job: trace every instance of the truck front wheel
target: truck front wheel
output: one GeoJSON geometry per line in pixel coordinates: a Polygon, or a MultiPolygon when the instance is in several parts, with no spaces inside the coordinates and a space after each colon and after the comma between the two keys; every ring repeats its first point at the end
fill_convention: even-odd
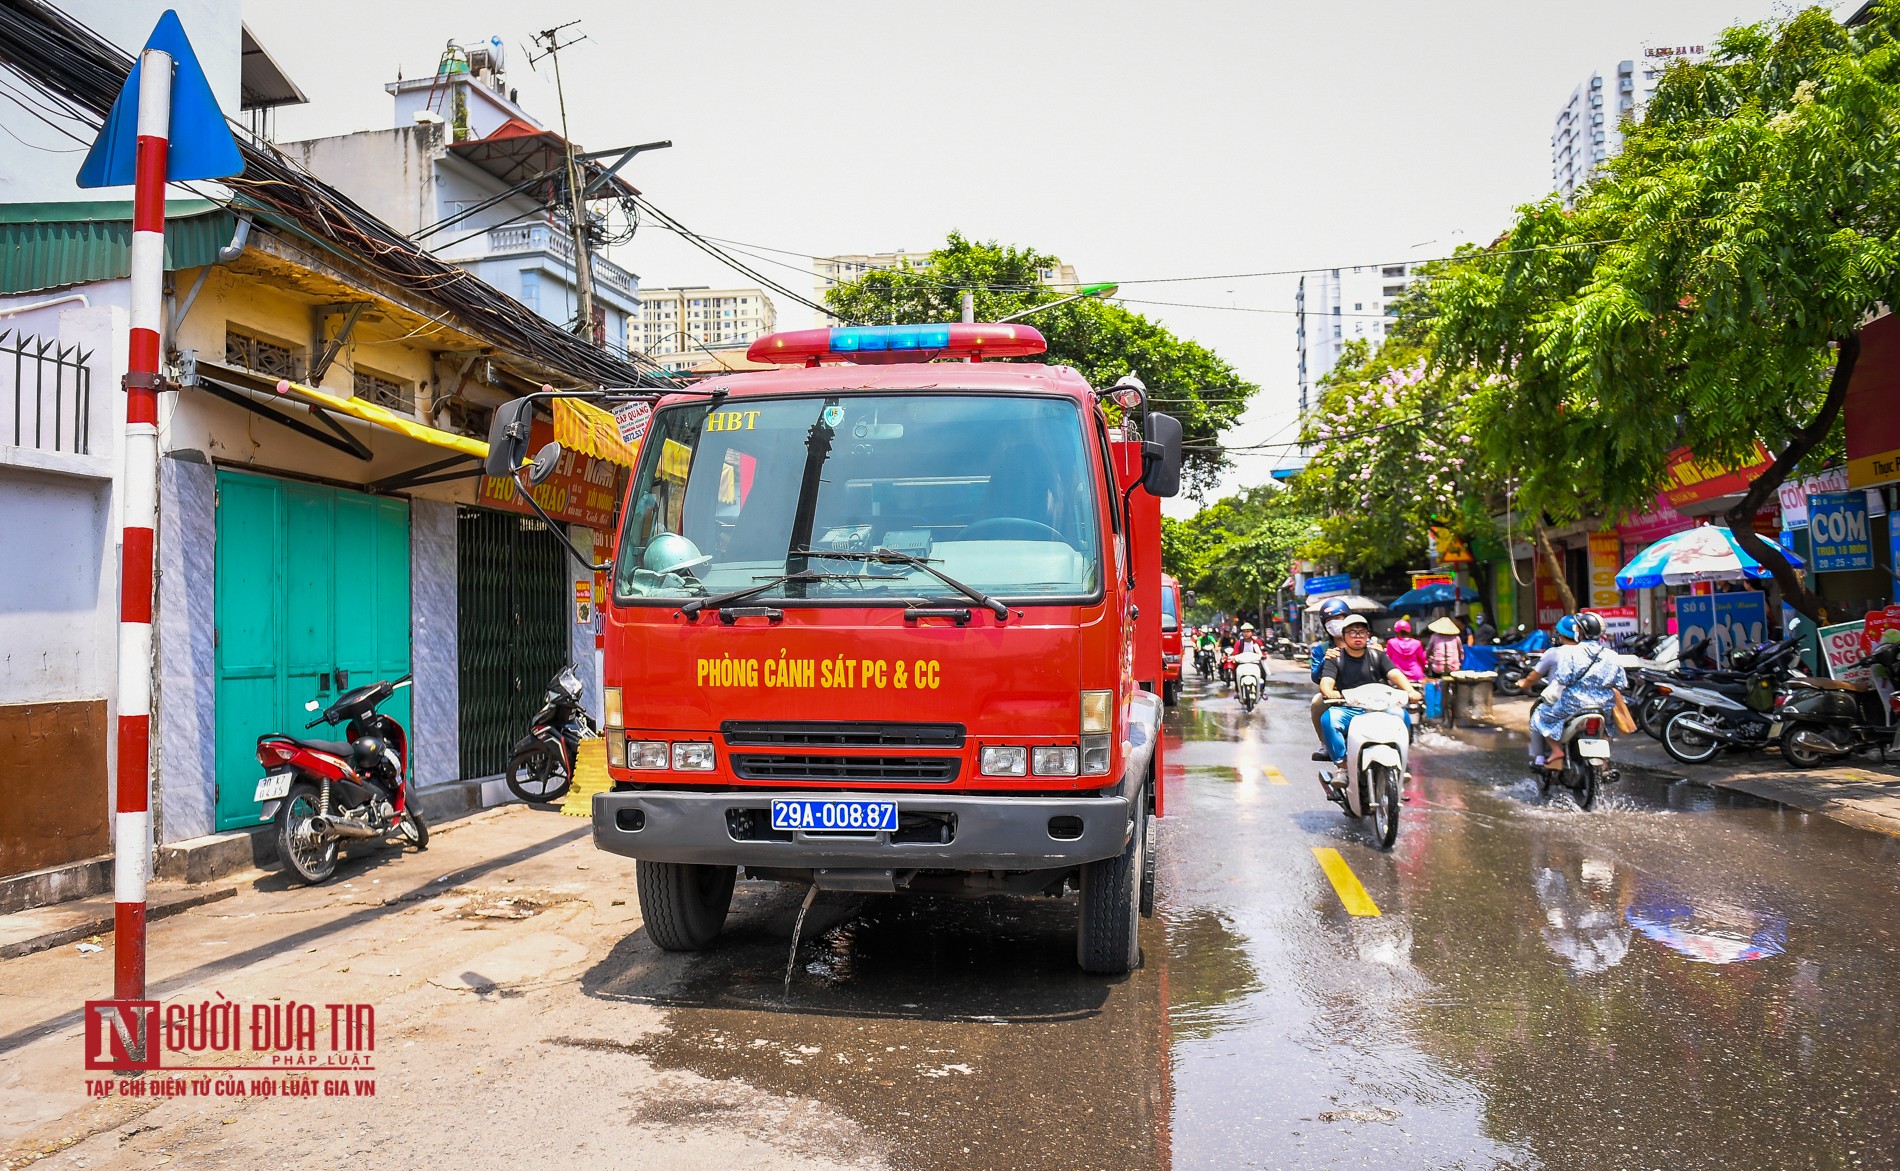
{"type": "Polygon", "coordinates": [[[1146,870],[1148,809],[1145,791],[1133,802],[1134,824],[1129,842],[1120,855],[1081,866],[1077,942],[1078,963],[1084,971],[1100,974],[1125,974],[1139,963],[1138,933],[1142,882],[1146,870]]]}
{"type": "Polygon", "coordinates": [[[721,934],[734,890],[737,867],[653,862],[642,860],[636,862],[636,884],[641,911],[649,938],[664,951],[698,951],[709,947],[721,934]]]}

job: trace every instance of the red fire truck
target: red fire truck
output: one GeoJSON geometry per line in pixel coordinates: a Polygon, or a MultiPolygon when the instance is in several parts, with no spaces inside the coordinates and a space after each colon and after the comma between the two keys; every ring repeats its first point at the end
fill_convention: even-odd
{"type": "Polygon", "coordinates": [[[1183,667],[1183,635],[1181,621],[1181,593],[1179,580],[1171,575],[1163,574],[1161,578],[1160,602],[1161,606],[1160,632],[1162,659],[1162,683],[1161,692],[1165,706],[1174,706],[1178,703],[1182,685],[1183,667]]]}
{"type": "MultiPolygon", "coordinates": [[[[594,798],[596,847],[635,858],[638,895],[649,937],[665,950],[702,950],[720,935],[738,873],[836,890],[956,896],[1079,894],[1077,960],[1089,972],[1122,973],[1138,962],[1137,925],[1154,901],[1150,819],[1160,814],[1159,498],[1178,491],[1181,430],[1175,419],[1146,409],[1138,379],[1098,393],[1070,368],[986,360],[1044,353],[1042,335],[1024,324],[958,324],[820,329],[771,334],[748,354],[782,369],[714,378],[656,402],[624,503],[605,615],[605,722],[612,791],[594,798]]],[[[498,411],[490,462],[524,473],[527,399],[498,411]]]]}

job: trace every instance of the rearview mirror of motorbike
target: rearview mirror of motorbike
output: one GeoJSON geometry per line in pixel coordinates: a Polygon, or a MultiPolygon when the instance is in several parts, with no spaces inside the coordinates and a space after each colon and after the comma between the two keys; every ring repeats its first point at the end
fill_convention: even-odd
{"type": "Polygon", "coordinates": [[[561,460],[564,452],[558,443],[550,442],[537,453],[527,475],[529,483],[537,486],[547,480],[554,472],[561,460]]]}
{"type": "Polygon", "coordinates": [[[1159,498],[1170,498],[1179,494],[1182,457],[1182,426],[1178,420],[1167,414],[1151,411],[1143,419],[1143,459],[1142,486],[1152,495],[1159,498]]]}
{"type": "Polygon", "coordinates": [[[532,422],[533,402],[529,399],[515,399],[501,405],[494,412],[489,438],[489,450],[485,466],[486,473],[491,476],[510,478],[526,456],[532,422]]]}

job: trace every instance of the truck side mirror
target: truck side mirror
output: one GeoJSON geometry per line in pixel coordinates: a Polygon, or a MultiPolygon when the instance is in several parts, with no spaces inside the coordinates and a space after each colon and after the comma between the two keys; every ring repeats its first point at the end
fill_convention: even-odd
{"type": "Polygon", "coordinates": [[[537,486],[549,478],[555,470],[563,456],[563,450],[557,442],[550,442],[537,453],[528,471],[527,476],[530,485],[537,486]]]}
{"type": "Polygon", "coordinates": [[[1167,414],[1151,411],[1143,418],[1143,468],[1141,482],[1146,492],[1158,498],[1171,498],[1179,494],[1182,457],[1182,426],[1178,420],[1167,414]]]}
{"type": "Polygon", "coordinates": [[[514,399],[496,408],[491,425],[485,470],[488,475],[503,478],[512,478],[526,456],[532,421],[533,403],[531,399],[514,399]]]}

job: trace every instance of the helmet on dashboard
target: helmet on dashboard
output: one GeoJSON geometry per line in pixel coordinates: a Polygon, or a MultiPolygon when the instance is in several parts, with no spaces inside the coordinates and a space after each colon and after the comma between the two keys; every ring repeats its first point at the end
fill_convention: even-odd
{"type": "Polygon", "coordinates": [[[702,555],[695,544],[684,536],[667,531],[656,535],[648,545],[642,560],[642,568],[657,574],[679,573],[698,568],[711,561],[710,555],[702,555]]]}

